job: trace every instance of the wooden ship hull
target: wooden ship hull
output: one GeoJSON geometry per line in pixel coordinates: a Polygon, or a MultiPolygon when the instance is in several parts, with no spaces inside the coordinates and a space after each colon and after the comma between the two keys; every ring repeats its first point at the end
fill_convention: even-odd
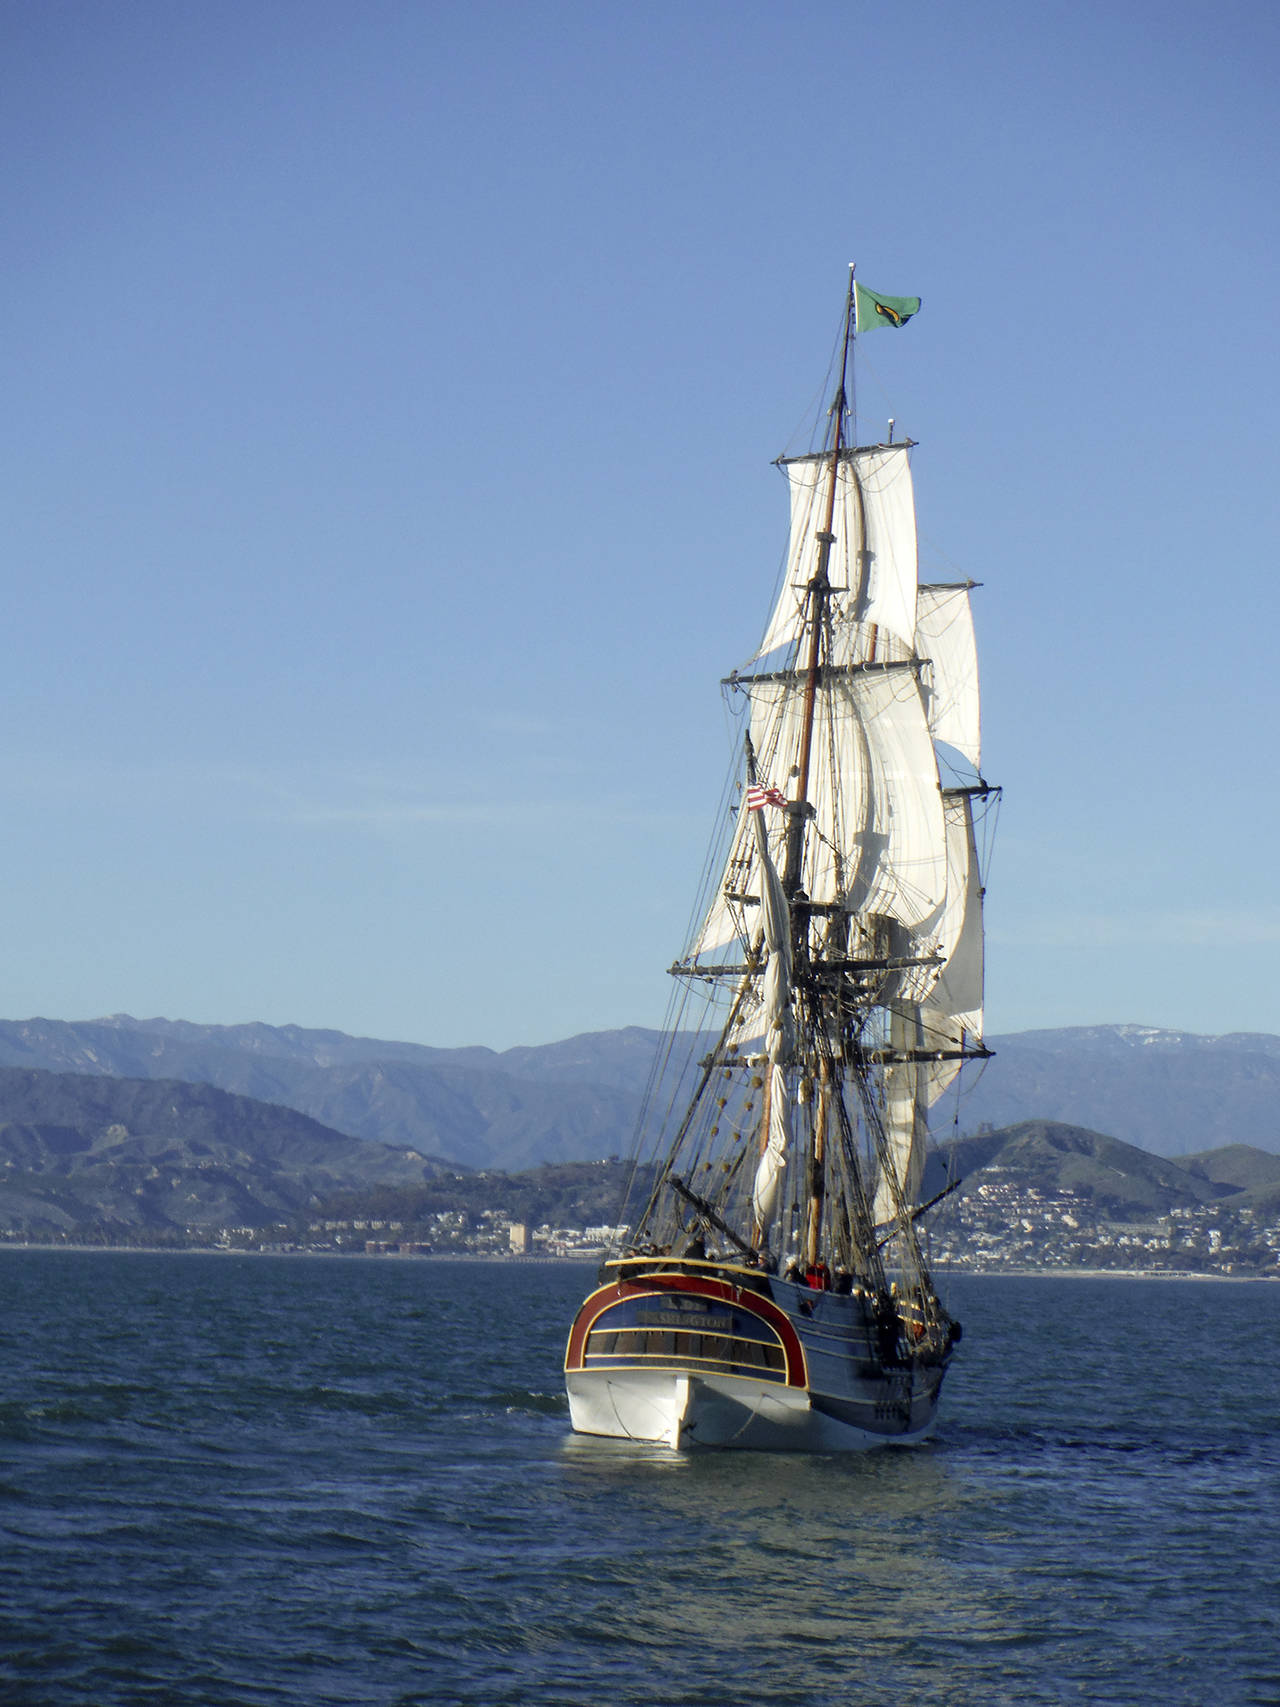
{"type": "Polygon", "coordinates": [[[572,1424],[582,1434],[666,1444],[676,1449],[704,1448],[833,1452],[921,1442],[932,1431],[952,1343],[930,1343],[923,1328],[892,1300],[763,1274],[758,1270],[710,1262],[631,1259],[606,1264],[604,1284],[584,1301],[571,1330],[564,1366],[572,1424]]]}

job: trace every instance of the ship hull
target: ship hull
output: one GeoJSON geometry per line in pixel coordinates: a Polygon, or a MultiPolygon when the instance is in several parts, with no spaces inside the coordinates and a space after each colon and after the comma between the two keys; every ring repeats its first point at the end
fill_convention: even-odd
{"type": "Polygon", "coordinates": [[[664,1444],[678,1450],[725,1449],[834,1452],[919,1443],[932,1432],[948,1355],[910,1348],[867,1298],[823,1292],[741,1271],[697,1263],[621,1275],[586,1299],[571,1330],[565,1373],[572,1427],[583,1434],[664,1444]]]}
{"type": "MultiPolygon", "coordinates": [[[[666,1445],[681,1451],[701,1449],[816,1452],[859,1451],[891,1445],[915,1445],[930,1437],[936,1418],[936,1403],[917,1408],[916,1427],[885,1432],[823,1411],[823,1396],[792,1388],[779,1391],[721,1376],[691,1376],[685,1371],[634,1370],[607,1375],[591,1372],[566,1375],[572,1426],[577,1433],[666,1445]]],[[[873,1393],[851,1411],[873,1417],[882,1402],[873,1393]]]]}

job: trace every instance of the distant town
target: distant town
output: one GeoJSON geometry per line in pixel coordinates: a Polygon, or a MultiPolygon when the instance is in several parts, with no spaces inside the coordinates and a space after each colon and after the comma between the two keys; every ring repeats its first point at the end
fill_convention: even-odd
{"type": "MultiPolygon", "coordinates": [[[[941,1213],[931,1242],[934,1262],[958,1270],[1097,1269],[1280,1277],[1280,1214],[1264,1222],[1256,1211],[1213,1207],[1180,1208],[1140,1221],[1103,1219],[1089,1199],[1068,1190],[1053,1195],[997,1177],[978,1185],[941,1213]]],[[[625,1227],[531,1227],[486,1211],[473,1218],[457,1212],[437,1214],[432,1229],[416,1229],[414,1238],[393,1224],[323,1222],[311,1225],[306,1249],[361,1250],[366,1254],[514,1256],[595,1259],[626,1239],[625,1227]]]]}
{"type": "MultiPolygon", "coordinates": [[[[1108,1219],[1088,1196],[1064,1188],[1050,1193],[993,1169],[941,1208],[930,1239],[934,1265],[967,1272],[1106,1271],[1280,1279],[1280,1213],[1222,1204],[1179,1207],[1139,1220],[1108,1219]]],[[[82,1246],[130,1246],[395,1258],[438,1257],[596,1261],[625,1242],[627,1228],[608,1224],[531,1224],[499,1209],[454,1209],[432,1211],[409,1222],[386,1214],[323,1215],[300,1223],[198,1229],[169,1238],[82,1229],[62,1236],[45,1234],[38,1243],[82,1246]]],[[[11,1246],[28,1242],[20,1232],[0,1232],[0,1242],[11,1246]]]]}
{"type": "Polygon", "coordinates": [[[933,1235],[932,1252],[935,1263],[963,1270],[1070,1269],[1135,1270],[1280,1278],[1280,1213],[1217,1204],[1176,1208],[1139,1220],[1108,1219],[1086,1196],[1064,1189],[1051,1194],[999,1176],[999,1169],[990,1168],[987,1177],[941,1214],[933,1235]]]}
{"type": "MultiPolygon", "coordinates": [[[[934,1262],[958,1270],[1097,1269],[1280,1277],[1280,1214],[1265,1220],[1257,1211],[1214,1206],[1176,1209],[1139,1221],[1100,1218],[1096,1204],[1069,1189],[1053,1194],[997,1177],[978,1184],[940,1213],[931,1244],[934,1262]]],[[[474,1216],[454,1211],[437,1213],[430,1226],[409,1231],[395,1223],[354,1220],[312,1223],[303,1248],[385,1255],[530,1256],[592,1260],[626,1240],[626,1227],[529,1225],[486,1210],[474,1216]]]]}

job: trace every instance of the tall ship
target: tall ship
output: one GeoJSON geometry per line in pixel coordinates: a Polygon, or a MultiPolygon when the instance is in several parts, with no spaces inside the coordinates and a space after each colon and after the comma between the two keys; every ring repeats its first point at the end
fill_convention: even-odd
{"type": "Polygon", "coordinates": [[[905,326],[920,300],[883,296],[855,281],[852,269],[834,363],[834,395],[817,449],[778,461],[790,488],[790,537],[779,591],[756,655],[721,684],[742,727],[708,883],[687,948],[671,969],[680,987],[666,1044],[650,1085],[622,1247],[608,1256],[570,1331],[564,1367],[573,1429],[585,1434],[692,1447],[828,1451],[921,1441],[931,1432],[960,1328],[940,1299],[929,1265],[929,1213],[956,1183],[926,1177],[928,1123],[968,1062],[983,1060],[983,858],[995,790],[983,779],[971,581],[920,581],[909,439],[858,445],[851,391],[855,340],[869,329],[905,326]]]}

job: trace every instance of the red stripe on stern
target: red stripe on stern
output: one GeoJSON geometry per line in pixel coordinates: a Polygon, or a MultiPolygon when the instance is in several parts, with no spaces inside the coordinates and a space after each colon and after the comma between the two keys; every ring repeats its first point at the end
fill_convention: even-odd
{"type": "Polygon", "coordinates": [[[779,1307],[759,1294],[715,1279],[683,1274],[650,1274],[642,1282],[620,1280],[589,1295],[580,1308],[571,1329],[565,1359],[565,1371],[585,1369],[584,1353],[587,1336],[601,1314],[622,1300],[654,1296],[673,1291],[703,1296],[721,1303],[729,1303],[757,1317],[776,1333],[782,1344],[786,1367],[786,1386],[807,1387],[807,1370],[803,1348],[790,1319],[779,1307]]]}

